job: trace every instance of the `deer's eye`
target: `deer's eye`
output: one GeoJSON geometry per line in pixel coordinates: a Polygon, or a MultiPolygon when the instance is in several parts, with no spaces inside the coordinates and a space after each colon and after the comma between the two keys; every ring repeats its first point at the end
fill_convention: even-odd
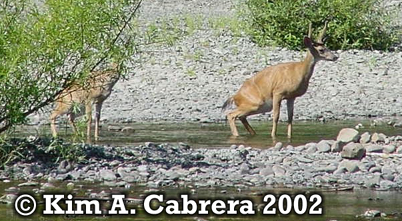
{"type": "Polygon", "coordinates": [[[319,53],[321,53],[321,54],[325,52],[325,50],[323,49],[319,49],[319,53]]]}

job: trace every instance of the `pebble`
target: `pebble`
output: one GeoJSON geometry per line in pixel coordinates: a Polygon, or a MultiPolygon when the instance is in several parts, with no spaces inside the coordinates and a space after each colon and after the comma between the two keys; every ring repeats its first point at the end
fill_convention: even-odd
{"type": "Polygon", "coordinates": [[[378,143],[385,142],[386,136],[384,134],[380,133],[373,133],[373,135],[371,137],[371,142],[376,143],[378,143]]]}
{"type": "Polygon", "coordinates": [[[360,143],[365,144],[370,142],[371,136],[369,132],[367,132],[363,133],[360,137],[360,143]]]}
{"type": "Polygon", "coordinates": [[[116,176],[114,172],[111,170],[105,169],[101,169],[103,170],[100,170],[99,174],[102,179],[106,181],[114,181],[116,180],[116,176]]]}
{"type": "Polygon", "coordinates": [[[322,153],[326,153],[331,151],[331,145],[330,141],[323,140],[317,143],[317,152],[322,153]]]}
{"type": "Polygon", "coordinates": [[[396,146],[394,145],[385,145],[383,148],[383,153],[385,153],[389,154],[395,152],[396,148],[396,146]]]}

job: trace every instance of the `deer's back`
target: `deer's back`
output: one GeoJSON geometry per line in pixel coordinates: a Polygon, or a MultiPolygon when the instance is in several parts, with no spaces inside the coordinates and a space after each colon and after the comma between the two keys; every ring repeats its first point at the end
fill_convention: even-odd
{"type": "Polygon", "coordinates": [[[297,96],[301,96],[304,92],[308,88],[304,86],[304,80],[301,76],[302,68],[302,62],[289,62],[268,67],[257,73],[257,74],[245,81],[239,90],[234,97],[236,104],[243,103],[247,102],[261,105],[270,100],[272,100],[274,94],[279,93],[283,98],[287,98],[297,96]]]}
{"type": "Polygon", "coordinates": [[[82,85],[75,82],[71,87],[67,88],[62,92],[57,100],[58,102],[67,103],[84,103],[90,101],[99,101],[101,102],[107,98],[111,93],[113,87],[120,77],[115,72],[109,71],[104,72],[93,72],[90,77],[88,81],[82,85]]]}

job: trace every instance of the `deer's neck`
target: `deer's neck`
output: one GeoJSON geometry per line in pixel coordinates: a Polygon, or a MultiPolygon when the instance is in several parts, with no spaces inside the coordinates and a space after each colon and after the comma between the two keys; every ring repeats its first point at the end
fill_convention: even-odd
{"type": "Polygon", "coordinates": [[[307,51],[307,54],[303,62],[304,67],[303,74],[303,78],[308,82],[310,79],[314,70],[314,69],[316,62],[313,55],[312,55],[310,51],[307,51]]]}

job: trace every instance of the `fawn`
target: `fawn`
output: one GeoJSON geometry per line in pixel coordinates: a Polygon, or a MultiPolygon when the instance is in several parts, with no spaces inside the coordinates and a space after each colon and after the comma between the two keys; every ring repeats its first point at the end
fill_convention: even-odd
{"type": "Polygon", "coordinates": [[[95,71],[91,73],[85,86],[75,83],[74,83],[69,87],[63,90],[55,100],[56,106],[50,117],[51,125],[51,129],[53,137],[57,137],[57,132],[55,123],[58,116],[65,114],[68,114],[70,124],[76,134],[77,130],[76,126],[74,122],[76,115],[73,110],[73,105],[77,104],[85,106],[85,112],[87,120],[87,142],[91,142],[92,107],[95,103],[95,141],[97,141],[99,136],[99,124],[102,106],[103,102],[110,96],[113,87],[120,78],[119,67],[116,63],[112,63],[111,68],[101,71],[95,71]]]}
{"type": "Polygon", "coordinates": [[[306,91],[316,63],[321,60],[336,61],[338,57],[325,47],[323,39],[325,35],[327,27],[327,21],[315,43],[311,38],[312,30],[310,22],[308,36],[304,38],[304,45],[308,48],[306,58],[299,62],[293,62],[283,63],[267,67],[249,79],[245,81],[241,87],[234,96],[230,97],[223,105],[222,109],[224,110],[234,103],[237,108],[226,115],[231,129],[232,136],[239,136],[235,123],[238,117],[248,132],[253,135],[256,133],[247,120],[247,116],[273,111],[273,125],[271,135],[274,139],[276,137],[277,125],[280,112],[281,101],[287,99],[288,124],[287,135],[290,139],[292,135],[292,125],[294,105],[295,98],[303,95],[306,91]]]}

